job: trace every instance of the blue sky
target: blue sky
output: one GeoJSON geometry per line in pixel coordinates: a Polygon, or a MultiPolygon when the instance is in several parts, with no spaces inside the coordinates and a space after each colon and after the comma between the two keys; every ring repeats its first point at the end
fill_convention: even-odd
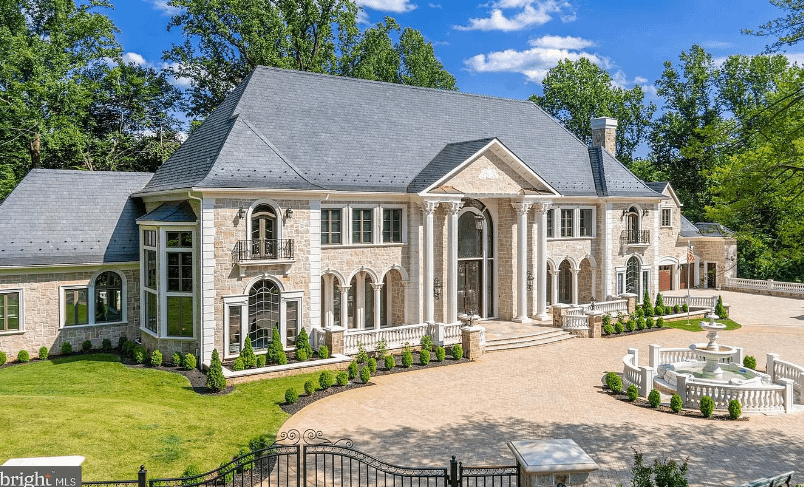
{"type": "MultiPolygon", "coordinates": [[[[703,45],[717,59],[733,54],[759,54],[771,40],[740,34],[740,28],[753,28],[782,14],[766,0],[666,0],[662,1],[648,0],[492,0],[488,2],[433,0],[358,0],[365,10],[361,15],[364,22],[377,23],[386,15],[396,18],[400,25],[419,29],[434,45],[437,56],[457,79],[459,90],[466,92],[521,99],[541,91],[540,82],[545,72],[563,58],[587,57],[610,73],[617,84],[629,88],[637,84],[644,86],[649,98],[656,101],[654,83],[661,74],[665,60],[676,62],[681,51],[696,43],[703,45]]],[[[182,40],[178,28],[168,33],[166,28],[171,12],[166,0],[118,0],[113,11],[107,12],[122,31],[119,37],[129,61],[161,66],[162,52],[182,40]]],[[[804,61],[804,44],[787,52],[791,59],[804,61]]]]}

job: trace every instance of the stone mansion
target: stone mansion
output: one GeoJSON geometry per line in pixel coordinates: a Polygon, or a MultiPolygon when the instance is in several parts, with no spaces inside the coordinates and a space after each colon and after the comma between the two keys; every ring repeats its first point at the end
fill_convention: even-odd
{"type": "Polygon", "coordinates": [[[587,147],[534,103],[271,68],[258,68],[241,83],[155,174],[32,170],[0,206],[0,349],[10,354],[70,342],[75,350],[87,338],[98,348],[102,339],[139,338],[148,350],[194,352],[208,365],[213,348],[227,358],[236,356],[248,336],[257,351],[266,349],[275,326],[289,348],[300,329],[342,326],[348,332],[421,323],[456,323],[462,314],[527,323],[547,319],[551,304],[602,301],[624,293],[651,294],[694,286],[717,286],[725,276],[736,276],[736,243],[721,226],[693,225],[683,217],[679,201],[668,183],[643,183],[613,156],[617,120],[593,118],[593,147],[587,147]]]}

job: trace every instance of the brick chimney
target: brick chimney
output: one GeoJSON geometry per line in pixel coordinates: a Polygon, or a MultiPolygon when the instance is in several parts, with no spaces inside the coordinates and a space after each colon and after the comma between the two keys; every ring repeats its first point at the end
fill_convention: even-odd
{"type": "Polygon", "coordinates": [[[604,147],[612,156],[616,156],[616,137],[617,119],[606,117],[591,118],[592,140],[592,147],[604,147]]]}

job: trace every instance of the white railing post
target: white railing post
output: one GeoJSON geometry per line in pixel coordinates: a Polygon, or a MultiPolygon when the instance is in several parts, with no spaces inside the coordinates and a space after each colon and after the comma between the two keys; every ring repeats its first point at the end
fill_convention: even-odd
{"type": "Polygon", "coordinates": [[[641,397],[647,397],[652,388],[655,373],[655,369],[649,366],[647,367],[640,367],[640,386],[639,384],[640,392],[641,397]]]}
{"type": "Polygon", "coordinates": [[[649,347],[649,366],[655,369],[659,366],[660,362],[659,360],[661,347],[660,345],[652,344],[649,347]]]}
{"type": "Polygon", "coordinates": [[[446,328],[444,323],[437,323],[431,327],[432,333],[432,338],[434,343],[439,346],[443,346],[445,344],[446,336],[446,328]]]}
{"type": "Polygon", "coordinates": [[[785,388],[783,393],[784,401],[784,408],[786,414],[792,411],[793,405],[793,381],[790,379],[781,379],[780,381],[785,388]]]}
{"type": "Polygon", "coordinates": [[[773,281],[772,279],[768,279],[767,282],[767,289],[769,290],[773,290],[774,288],[773,281]]]}
{"type": "Polygon", "coordinates": [[[738,366],[742,367],[743,366],[744,356],[744,348],[742,347],[733,347],[735,351],[734,355],[733,356],[738,366]]]}
{"type": "Polygon", "coordinates": [[[771,383],[775,383],[774,362],[779,358],[779,354],[773,353],[766,353],[766,372],[770,377],[771,383]]]}
{"type": "Polygon", "coordinates": [[[638,358],[639,350],[636,348],[628,348],[628,354],[630,354],[633,356],[633,360],[632,364],[636,367],[638,367],[639,362],[638,358]]]}
{"type": "Polygon", "coordinates": [[[686,384],[688,376],[684,374],[679,374],[676,378],[677,383],[676,390],[676,394],[680,396],[682,405],[686,407],[687,405],[686,384]]]}

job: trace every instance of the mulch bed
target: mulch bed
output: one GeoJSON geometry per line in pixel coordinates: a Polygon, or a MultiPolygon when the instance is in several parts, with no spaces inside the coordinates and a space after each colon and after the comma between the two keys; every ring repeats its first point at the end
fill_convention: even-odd
{"type": "Polygon", "coordinates": [[[600,392],[622,402],[626,402],[635,406],[677,416],[691,417],[700,419],[722,421],[749,421],[749,417],[743,416],[735,420],[732,419],[727,411],[715,410],[709,418],[705,418],[700,411],[687,409],[683,409],[677,413],[672,410],[669,406],[661,405],[655,408],[651,407],[647,399],[639,397],[634,401],[630,401],[627,395],[623,394],[614,394],[609,390],[599,386],[600,392]]]}
{"type": "Polygon", "coordinates": [[[658,328],[654,326],[654,327],[650,329],[646,328],[642,330],[635,329],[634,331],[630,331],[625,330],[618,334],[615,333],[608,335],[602,332],[601,337],[604,338],[612,338],[632,335],[637,334],[647,333],[659,331],[672,329],[672,328],[665,326],[658,328]]]}

